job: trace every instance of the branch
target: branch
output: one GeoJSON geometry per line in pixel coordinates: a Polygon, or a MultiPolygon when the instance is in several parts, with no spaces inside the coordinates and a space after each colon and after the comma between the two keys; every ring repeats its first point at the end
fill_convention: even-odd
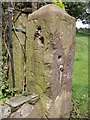
{"type": "Polygon", "coordinates": [[[14,25],[13,23],[13,30],[16,37],[21,47],[24,54],[25,56],[25,52],[22,44],[20,40],[17,35],[14,25]]]}
{"type": "Polygon", "coordinates": [[[6,36],[6,28],[7,30],[8,22],[5,27],[4,34],[4,44],[8,54],[11,60],[11,56],[7,45],[5,40],[6,40],[5,36],[6,38],[5,34],[6,36]]]}

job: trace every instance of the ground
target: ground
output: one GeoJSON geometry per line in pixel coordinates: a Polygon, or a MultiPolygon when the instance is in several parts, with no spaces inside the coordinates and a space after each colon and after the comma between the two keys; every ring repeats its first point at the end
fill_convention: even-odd
{"type": "Polygon", "coordinates": [[[76,38],[76,49],[75,56],[74,67],[73,72],[72,87],[72,97],[73,105],[74,105],[73,107],[72,118],[84,118],[88,117],[88,39],[89,35],[81,33],[77,33],[76,38]]]}

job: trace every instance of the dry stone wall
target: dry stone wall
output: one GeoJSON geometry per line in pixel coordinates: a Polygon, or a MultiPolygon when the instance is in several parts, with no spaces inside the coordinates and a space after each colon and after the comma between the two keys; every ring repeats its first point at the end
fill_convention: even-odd
{"type": "MultiPolygon", "coordinates": [[[[15,27],[18,27],[25,31],[25,33],[21,32],[21,33],[17,31],[18,37],[25,49],[26,61],[26,66],[24,63],[25,61],[24,56],[21,45],[17,43],[17,37],[13,35],[13,43],[14,57],[15,77],[16,83],[16,87],[23,89],[23,81],[27,83],[26,84],[27,91],[31,91],[35,93],[40,96],[40,101],[39,99],[38,104],[35,109],[40,113],[35,112],[31,114],[31,113],[26,117],[33,118],[43,117],[46,118],[65,118],[69,117],[71,109],[71,84],[73,63],[74,59],[75,45],[75,19],[66,13],[65,11],[54,5],[49,4],[32,13],[27,16],[28,15],[23,14],[18,18],[15,24],[15,27]],[[26,81],[23,80],[25,80],[25,76],[23,75],[26,75],[26,81]],[[26,74],[25,71],[25,67],[26,69],[26,74]]],[[[30,108],[26,108],[28,109],[32,108],[31,106],[30,108]]],[[[27,104],[25,105],[29,107],[27,104]]]]}
{"type": "Polygon", "coordinates": [[[25,118],[29,115],[34,112],[37,106],[37,101],[38,101],[40,97],[36,94],[35,93],[31,93],[31,94],[27,96],[25,95],[21,95],[14,97],[11,98],[6,100],[5,104],[0,104],[0,120],[4,118],[25,118]]]}

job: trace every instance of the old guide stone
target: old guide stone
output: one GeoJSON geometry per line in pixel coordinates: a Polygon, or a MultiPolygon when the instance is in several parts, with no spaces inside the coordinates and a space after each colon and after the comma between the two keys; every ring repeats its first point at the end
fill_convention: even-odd
{"type": "Polygon", "coordinates": [[[33,91],[38,93],[41,97],[42,95],[43,112],[48,111],[46,115],[46,113],[43,114],[49,117],[51,118],[68,117],[70,113],[71,109],[71,81],[73,62],[74,58],[75,42],[75,19],[67,14],[65,11],[54,5],[46,5],[28,16],[28,22],[26,27],[27,41],[27,52],[26,50],[27,56],[27,67],[26,65],[27,71],[27,81],[28,89],[32,89],[33,91]],[[45,95],[46,96],[52,101],[49,105],[49,107],[47,111],[45,107],[46,105],[47,107],[47,99],[45,99],[45,95]]]}
{"type": "MultiPolygon", "coordinates": [[[[74,58],[75,46],[75,19],[69,15],[63,10],[55,5],[49,4],[32,13],[33,14],[29,14],[25,21],[26,33],[26,72],[27,86],[27,90],[31,90],[32,91],[40,96],[39,105],[39,112],[40,114],[33,113],[36,117],[36,118],[40,117],[51,118],[65,118],[69,117],[71,109],[71,85],[72,71],[74,58]]],[[[23,72],[23,67],[19,65],[16,69],[17,72],[14,74],[19,78],[15,80],[18,82],[22,78],[24,70],[23,72]],[[18,76],[18,75],[20,71],[20,76],[18,76]]],[[[20,57],[22,52],[14,52],[14,57],[17,61],[20,57]]],[[[14,50],[16,49],[17,51],[17,44],[14,44],[14,50]]],[[[22,36],[19,36],[19,39],[22,40],[22,36]]],[[[23,60],[22,58],[22,63],[19,63],[23,65],[23,60]]],[[[31,114],[28,116],[32,118],[31,114]]],[[[16,63],[15,61],[15,65],[17,66],[16,63]]]]}

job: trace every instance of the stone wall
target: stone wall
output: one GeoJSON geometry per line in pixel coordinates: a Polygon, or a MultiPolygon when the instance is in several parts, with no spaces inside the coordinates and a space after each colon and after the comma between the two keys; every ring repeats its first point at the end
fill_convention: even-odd
{"type": "MultiPolygon", "coordinates": [[[[36,93],[38,96],[39,94],[40,99],[38,102],[38,107],[34,108],[40,113],[36,113],[27,115],[27,117],[31,118],[34,117],[39,118],[37,117],[43,118],[41,117],[48,118],[65,118],[69,117],[71,109],[71,94],[72,80],[71,82],[72,76],[72,71],[74,58],[75,46],[75,19],[66,13],[65,11],[54,5],[49,4],[32,13],[32,14],[27,15],[23,14],[19,17],[15,23],[15,28],[19,27],[19,31],[17,31],[17,34],[20,41],[21,42],[17,41],[17,37],[13,34],[13,40],[14,60],[15,74],[16,86],[19,90],[21,89],[22,90],[25,83],[27,89],[27,93],[29,91],[36,93]],[[24,56],[23,50],[22,49],[22,45],[24,50],[26,56],[24,56]],[[24,57],[26,57],[26,65],[25,63],[25,59],[24,57]],[[26,82],[25,80],[25,76],[23,75],[26,75],[26,82]],[[26,67],[26,72],[25,70],[26,67]]],[[[9,79],[11,75],[9,73],[9,79]]]]}
{"type": "Polygon", "coordinates": [[[38,105],[37,102],[39,100],[39,96],[34,93],[30,94],[28,96],[26,95],[20,95],[6,100],[5,104],[0,104],[0,120],[4,118],[25,118],[29,115],[33,114],[33,112],[36,113],[34,112],[38,105]]]}

